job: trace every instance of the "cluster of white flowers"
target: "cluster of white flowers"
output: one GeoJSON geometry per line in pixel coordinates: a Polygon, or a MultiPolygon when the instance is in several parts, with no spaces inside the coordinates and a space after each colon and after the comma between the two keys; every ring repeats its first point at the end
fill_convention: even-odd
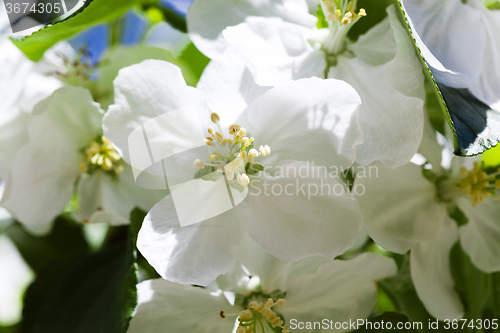
{"type": "Polygon", "coordinates": [[[162,278],[139,283],[139,303],[129,332],[204,332],[290,332],[289,319],[307,322],[328,318],[337,322],[366,318],[371,314],[377,299],[376,282],[398,274],[394,259],[355,250],[369,238],[387,250],[401,254],[409,252],[411,277],[417,293],[430,315],[440,319],[459,319],[465,313],[450,272],[449,253],[457,241],[476,267],[487,273],[500,271],[500,171],[490,171],[481,161],[481,157],[453,157],[452,132],[447,139],[431,126],[426,108],[425,71],[419,50],[438,84],[468,91],[491,108],[493,122],[500,120],[500,12],[487,9],[480,0],[402,0],[406,20],[396,5],[387,6],[385,18],[353,41],[347,35],[371,13],[357,5],[357,0],[194,0],[187,15],[188,35],[198,50],[211,59],[196,87],[188,86],[179,66],[166,61],[149,59],[122,69],[111,78],[103,76],[91,85],[87,83],[92,67],[75,71],[79,57],[60,43],[36,64],[26,58],[5,35],[0,37],[0,187],[0,214],[14,217],[30,232],[38,236],[50,232],[54,219],[75,202],[74,218],[83,223],[128,224],[131,211],[136,207],[148,212],[137,238],[137,249],[162,278]],[[333,177],[323,171],[333,167],[348,171],[352,167],[376,167],[377,173],[368,177],[344,174],[333,177]],[[330,192],[338,184],[348,188],[353,176],[354,185],[364,187],[363,195],[330,192]],[[449,215],[450,209],[460,209],[469,221],[460,227],[449,215]],[[317,9],[324,24],[318,24],[317,9]]]}

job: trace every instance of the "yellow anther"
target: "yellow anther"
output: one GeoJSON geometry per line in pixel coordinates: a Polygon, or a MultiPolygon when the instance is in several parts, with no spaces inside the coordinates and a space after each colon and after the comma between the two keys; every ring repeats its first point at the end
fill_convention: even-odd
{"type": "Polygon", "coordinates": [[[106,171],[110,171],[113,170],[119,166],[119,164],[114,162],[120,162],[121,158],[117,151],[115,150],[110,141],[107,138],[103,137],[100,140],[92,142],[90,145],[85,151],[87,162],[83,163],[78,167],[81,172],[86,172],[92,167],[96,168],[100,168],[106,171]]]}
{"type": "Polygon", "coordinates": [[[249,308],[255,311],[260,312],[260,310],[264,307],[263,303],[258,303],[255,301],[253,301],[249,303],[249,308]]]}
{"type": "Polygon", "coordinates": [[[204,139],[206,145],[207,144],[208,146],[212,146],[216,145],[214,143],[214,139],[210,137],[208,137],[204,139]]]}
{"type": "Polygon", "coordinates": [[[481,166],[477,161],[473,164],[474,166],[473,167],[474,173],[478,173],[480,171],[481,167],[481,166]]]}
{"type": "Polygon", "coordinates": [[[251,312],[252,311],[246,310],[245,310],[240,313],[240,318],[243,320],[247,320],[252,318],[253,316],[251,312]]]}
{"type": "Polygon", "coordinates": [[[240,154],[240,157],[243,159],[247,156],[247,152],[246,151],[242,151],[240,154]]]}
{"type": "Polygon", "coordinates": [[[238,132],[237,135],[239,137],[244,137],[246,134],[246,129],[242,127],[241,127],[238,132]]]}
{"type": "Polygon", "coordinates": [[[124,167],[122,165],[118,165],[120,166],[117,166],[114,170],[116,174],[119,174],[123,172],[124,171],[124,167]]]}
{"type": "Polygon", "coordinates": [[[342,17],[341,23],[342,25],[346,25],[350,23],[351,21],[351,19],[345,16],[344,17],[343,19],[342,17]]]}
{"type": "Polygon", "coordinates": [[[229,127],[229,134],[231,134],[232,135],[237,133],[241,127],[242,126],[238,124],[234,124],[230,126],[229,127]]]}
{"type": "Polygon", "coordinates": [[[194,162],[194,164],[197,168],[202,169],[205,167],[205,162],[199,159],[196,159],[194,162]]]}
{"type": "Polygon", "coordinates": [[[487,176],[486,172],[481,172],[480,174],[479,172],[478,180],[479,182],[483,182],[487,177],[487,176]]]}
{"type": "Polygon", "coordinates": [[[358,16],[363,17],[367,15],[367,14],[364,8],[361,8],[358,13],[358,16]]]}
{"type": "Polygon", "coordinates": [[[241,186],[245,187],[249,184],[250,180],[248,176],[247,175],[243,173],[243,174],[237,176],[237,181],[241,186]]]}
{"type": "Polygon", "coordinates": [[[211,114],[211,121],[214,123],[218,123],[216,122],[220,121],[220,116],[216,113],[215,112],[211,114]]]}
{"type": "Polygon", "coordinates": [[[242,137],[240,140],[241,143],[246,144],[249,140],[249,138],[247,137],[242,137]]]}
{"type": "Polygon", "coordinates": [[[239,326],[236,330],[236,333],[248,333],[248,332],[247,328],[243,326],[239,326]]]}
{"type": "Polygon", "coordinates": [[[260,312],[264,317],[265,315],[265,317],[269,315],[270,312],[271,314],[272,310],[268,307],[264,306],[261,310],[260,312]]]}
{"type": "Polygon", "coordinates": [[[255,149],[251,149],[248,154],[248,160],[251,164],[252,163],[254,162],[254,158],[258,156],[259,154],[259,152],[255,149]]]}
{"type": "Polygon", "coordinates": [[[248,309],[241,312],[238,319],[239,325],[236,332],[240,332],[251,333],[255,331],[257,323],[258,321],[262,326],[262,319],[265,318],[270,326],[282,328],[282,332],[290,332],[289,328],[286,326],[280,316],[271,309],[274,305],[281,306],[287,302],[283,299],[278,299],[275,303],[271,297],[263,304],[262,302],[252,301],[248,304],[248,309]]]}
{"type": "Polygon", "coordinates": [[[259,149],[260,153],[265,157],[268,157],[270,155],[271,151],[270,147],[267,145],[263,146],[261,145],[259,149]]]}
{"type": "Polygon", "coordinates": [[[460,168],[460,173],[465,177],[467,177],[469,174],[465,166],[464,166],[460,168]]]}
{"type": "Polygon", "coordinates": [[[286,304],[286,300],[284,299],[278,299],[276,302],[276,306],[280,307],[285,304],[286,304]]]}
{"type": "Polygon", "coordinates": [[[104,158],[103,156],[102,167],[103,169],[107,171],[109,171],[111,170],[113,166],[112,162],[109,157],[105,156],[104,158]]]}
{"type": "Polygon", "coordinates": [[[341,15],[341,12],[338,8],[336,11],[335,9],[335,14],[339,16],[341,15]]]}
{"type": "Polygon", "coordinates": [[[212,126],[209,126],[208,129],[208,133],[212,135],[215,133],[215,132],[212,126]]]}
{"type": "Polygon", "coordinates": [[[215,133],[215,137],[218,142],[222,142],[222,141],[224,138],[223,132],[222,134],[220,131],[216,131],[215,133]]]}
{"type": "Polygon", "coordinates": [[[290,333],[290,331],[289,327],[285,325],[282,331],[282,333],[290,333]]]}
{"type": "Polygon", "coordinates": [[[277,326],[279,326],[283,325],[283,322],[280,317],[277,317],[270,321],[270,322],[273,328],[277,326]]]}
{"type": "Polygon", "coordinates": [[[235,174],[233,170],[228,168],[225,168],[225,173],[228,181],[230,181],[234,179],[234,176],[235,174]]]}
{"type": "Polygon", "coordinates": [[[265,306],[270,308],[271,307],[274,305],[274,302],[272,298],[270,298],[266,301],[265,306]]]}

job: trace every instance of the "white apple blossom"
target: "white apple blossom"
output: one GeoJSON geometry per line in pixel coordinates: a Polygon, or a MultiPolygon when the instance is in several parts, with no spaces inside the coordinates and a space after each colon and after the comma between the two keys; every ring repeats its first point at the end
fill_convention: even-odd
{"type": "Polygon", "coordinates": [[[439,319],[462,318],[463,309],[455,289],[450,270],[449,254],[452,247],[459,239],[463,249],[470,257],[474,265],[486,272],[500,271],[500,224],[497,219],[500,209],[496,192],[500,185],[497,173],[485,174],[479,158],[452,157],[452,148],[442,136],[440,140],[445,146],[444,148],[435,141],[425,141],[430,145],[425,150],[428,163],[424,165],[427,177],[424,177],[422,167],[411,163],[393,170],[379,167],[379,178],[357,179],[355,183],[365,185],[367,190],[364,196],[358,198],[364,218],[364,224],[368,233],[378,244],[391,251],[398,253],[404,253],[411,249],[411,273],[418,295],[430,313],[439,319]],[[449,216],[449,212],[455,205],[469,218],[466,225],[458,227],[455,221],[449,216]]]}
{"type": "Polygon", "coordinates": [[[0,39],[0,65],[2,69],[0,73],[0,178],[5,178],[7,174],[12,158],[22,145],[27,142],[26,124],[30,113],[34,105],[51,94],[55,90],[61,86],[61,82],[55,78],[45,76],[42,70],[42,65],[34,63],[24,56],[24,55],[7,37],[3,36],[0,39]]]}
{"type": "MultiPolygon", "coordinates": [[[[344,322],[355,321],[369,316],[377,299],[376,281],[392,276],[398,271],[393,260],[370,253],[365,253],[351,260],[336,260],[330,262],[320,258],[307,258],[294,263],[280,261],[246,241],[244,246],[238,253],[240,259],[228,273],[220,277],[207,289],[197,287],[181,285],[160,279],[144,281],[138,285],[139,303],[136,313],[131,322],[128,332],[155,333],[163,332],[165,327],[174,331],[190,333],[227,332],[271,332],[271,326],[285,333],[290,331],[299,322],[321,322],[325,319],[335,322],[344,322]]],[[[349,329],[337,329],[300,329],[305,332],[345,332],[349,329]]]]}
{"type": "Polygon", "coordinates": [[[163,122],[161,135],[149,138],[153,156],[153,148],[172,151],[175,155],[168,158],[158,157],[153,161],[164,165],[169,186],[172,193],[155,206],[148,214],[139,233],[137,245],[141,252],[162,277],[175,282],[206,285],[231,268],[235,260],[233,252],[246,232],[270,253],[283,260],[295,260],[314,255],[321,255],[331,259],[345,251],[356,239],[360,230],[358,205],[346,191],[334,196],[330,191],[310,196],[297,189],[322,184],[326,187],[342,186],[340,180],[318,172],[322,166],[350,167],[355,157],[355,147],[361,140],[357,117],[361,101],[353,88],[341,81],[314,78],[301,80],[268,90],[256,86],[238,62],[222,67],[218,61],[209,65],[197,89],[187,86],[178,67],[166,62],[149,60],[122,70],[115,82],[115,104],[111,106],[104,120],[104,133],[114,144],[125,160],[130,160],[129,139],[135,129],[161,123],[156,120],[174,115],[184,123],[163,122]],[[203,216],[208,218],[199,224],[181,227],[184,215],[203,216]],[[273,195],[268,188],[284,188],[293,195],[273,195]],[[266,168],[266,172],[249,172],[248,165],[266,168]],[[200,168],[212,174],[194,179],[200,168]],[[291,171],[301,168],[308,174],[300,176],[291,171]],[[181,202],[175,201],[179,192],[184,195],[181,202]],[[189,184],[187,193],[179,185],[189,184]],[[183,150],[199,146],[182,154],[183,150]],[[283,171],[280,175],[274,167],[283,171]]]}
{"type": "Polygon", "coordinates": [[[222,32],[226,27],[236,25],[244,21],[250,16],[281,17],[284,21],[298,24],[312,28],[316,26],[317,19],[308,13],[308,6],[305,0],[242,0],[235,3],[228,0],[195,0],[191,5],[187,14],[187,21],[189,37],[200,51],[210,58],[215,59],[225,51],[226,47],[222,32]]]}
{"type": "Polygon", "coordinates": [[[94,102],[88,91],[82,88],[67,87],[56,90],[52,95],[35,106],[32,116],[28,124],[28,134],[29,140],[17,153],[12,163],[5,190],[0,205],[5,208],[31,232],[37,234],[44,234],[50,230],[54,218],[61,213],[72,197],[76,187],[80,205],[75,214],[81,222],[105,222],[116,225],[128,224],[130,211],[137,205],[146,211],[162,196],[156,191],[143,191],[135,185],[130,167],[125,164],[106,138],[102,136],[101,122],[103,113],[98,104],[94,102]]]}
{"type": "Polygon", "coordinates": [[[341,8],[336,8],[334,1],[324,0],[316,2],[322,5],[329,27],[320,30],[316,26],[316,17],[310,15],[305,1],[245,1],[234,4],[229,1],[217,0],[212,10],[224,6],[230,9],[227,15],[211,21],[202,10],[212,6],[212,1],[198,0],[193,3],[188,19],[191,37],[199,49],[212,58],[220,56],[224,49],[221,45],[220,30],[223,25],[228,27],[222,33],[229,46],[236,49],[260,85],[276,85],[289,80],[312,77],[327,77],[343,80],[352,85],[359,93],[363,102],[363,107],[360,114],[360,121],[365,134],[365,142],[358,147],[357,162],[365,165],[378,160],[390,168],[408,163],[418,148],[423,130],[423,73],[411,39],[399,21],[393,5],[387,8],[389,16],[353,43],[348,40],[347,34],[357,21],[370,14],[361,9],[351,8],[355,1],[340,1],[341,8]]]}

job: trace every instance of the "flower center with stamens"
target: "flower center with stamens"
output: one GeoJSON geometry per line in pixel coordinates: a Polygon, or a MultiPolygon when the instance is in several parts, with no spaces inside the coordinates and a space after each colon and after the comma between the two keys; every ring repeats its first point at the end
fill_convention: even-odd
{"type": "Polygon", "coordinates": [[[465,178],[460,182],[459,187],[465,190],[465,191],[472,202],[472,206],[475,207],[484,200],[485,197],[493,197],[497,195],[497,190],[500,189],[500,169],[498,169],[496,173],[488,174],[484,171],[484,163],[480,164],[475,161],[473,169],[469,171],[463,166],[460,170],[461,173],[465,178]]]}
{"type": "Polygon", "coordinates": [[[346,51],[347,35],[349,31],[360,18],[367,15],[366,11],[362,8],[356,13],[357,0],[321,0],[321,5],[325,18],[328,23],[329,33],[323,44],[323,50],[325,51],[328,64],[328,68],[337,64],[336,56],[346,51]]]}
{"type": "Polygon", "coordinates": [[[55,71],[54,75],[62,81],[70,85],[76,86],[87,87],[91,78],[93,73],[99,68],[103,65],[103,62],[97,62],[96,64],[92,64],[91,56],[87,49],[83,48],[77,52],[76,59],[72,60],[68,59],[66,55],[63,54],[57,55],[62,59],[64,67],[64,72],[55,71]]]}
{"type": "Polygon", "coordinates": [[[84,148],[81,150],[85,158],[85,162],[82,162],[79,167],[80,172],[85,173],[85,172],[90,173],[96,170],[101,169],[113,175],[117,175],[123,171],[123,162],[119,154],[114,148],[109,140],[102,136],[98,136],[89,146],[84,148]]]}
{"type": "MultiPolygon", "coordinates": [[[[282,306],[286,303],[286,300],[281,298],[275,301],[271,297],[264,303],[262,302],[252,301],[248,304],[248,308],[240,313],[238,319],[239,324],[235,333],[254,333],[258,332],[257,326],[262,332],[266,332],[265,327],[275,328],[277,327],[282,328],[281,333],[289,333],[290,329],[285,325],[283,319],[273,310],[282,306]]],[[[221,312],[221,317],[226,318],[225,312],[221,312]]]]}
{"type": "Polygon", "coordinates": [[[209,136],[205,138],[205,144],[209,146],[210,152],[210,161],[205,161],[197,159],[193,162],[197,168],[202,169],[209,167],[213,168],[225,175],[228,181],[235,181],[240,185],[245,187],[250,183],[250,179],[247,174],[249,169],[251,170],[260,169],[255,159],[262,155],[266,157],[270,155],[271,149],[268,145],[260,146],[259,151],[253,148],[254,138],[247,136],[246,129],[236,123],[228,127],[228,136],[226,136],[219,122],[221,117],[216,113],[211,113],[211,121],[217,127],[209,126],[208,131],[209,136]]]}

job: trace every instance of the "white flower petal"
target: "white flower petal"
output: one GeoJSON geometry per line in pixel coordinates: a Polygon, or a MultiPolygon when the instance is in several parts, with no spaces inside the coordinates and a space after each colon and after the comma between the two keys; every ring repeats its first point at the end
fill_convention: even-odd
{"type": "Polygon", "coordinates": [[[237,50],[253,75],[256,83],[265,86],[280,84],[287,81],[316,76],[324,77],[326,64],[324,52],[313,49],[308,40],[308,36],[312,33],[311,29],[283,21],[278,18],[263,18],[251,17],[246,22],[236,26],[227,28],[223,33],[225,39],[229,45],[237,50]]]}
{"type": "MultiPolygon", "coordinates": [[[[369,316],[377,299],[377,292],[376,281],[395,275],[397,271],[396,265],[392,259],[383,257],[370,253],[364,253],[353,259],[344,261],[337,260],[325,263],[314,273],[310,273],[297,275],[288,281],[286,289],[286,297],[287,303],[279,311],[284,315],[287,325],[292,318],[298,321],[322,321],[325,317],[334,322],[343,322],[351,320],[363,319],[369,316]]],[[[309,330],[305,331],[314,332],[309,330]]]]}
{"type": "MultiPolygon", "coordinates": [[[[180,68],[168,62],[156,60],[146,60],[141,63],[122,69],[114,82],[115,90],[115,104],[111,105],[103,120],[104,135],[111,141],[126,161],[130,164],[129,147],[129,136],[137,128],[141,126],[147,121],[184,107],[193,106],[201,117],[193,119],[193,121],[203,120],[203,116],[208,117],[209,115],[204,94],[192,87],[187,86],[184,80],[180,68]]],[[[170,139],[174,136],[170,135],[170,139]]]]}
{"type": "Polygon", "coordinates": [[[358,152],[357,162],[361,164],[366,165],[378,160],[383,162],[388,167],[396,167],[408,163],[417,151],[423,132],[423,100],[412,97],[407,97],[393,87],[387,78],[388,64],[375,67],[368,65],[356,58],[350,59],[343,57],[339,57],[338,65],[330,69],[329,77],[340,79],[352,85],[360,95],[363,104],[359,118],[364,134],[364,142],[357,148],[358,152]]]}
{"type": "Polygon", "coordinates": [[[15,154],[28,140],[27,130],[26,126],[28,118],[28,114],[32,111],[34,105],[51,94],[56,89],[62,85],[57,79],[50,77],[46,77],[40,73],[40,68],[43,63],[34,63],[27,59],[25,55],[9,40],[0,40],[0,65],[3,69],[0,73],[0,176],[6,178],[10,164],[15,154]]]}
{"type": "MultiPolygon", "coordinates": [[[[146,217],[139,233],[137,244],[140,251],[162,277],[171,281],[186,284],[208,285],[220,275],[228,271],[234,265],[233,250],[241,241],[244,230],[240,224],[234,209],[200,223],[181,227],[172,196],[169,195],[157,204],[153,208],[146,217]]],[[[202,207],[195,202],[191,206],[193,210],[214,208],[213,205],[218,205],[218,198],[215,196],[211,198],[206,196],[207,201],[202,207]]],[[[204,182],[208,186],[219,186],[214,182],[204,182]]],[[[201,194],[194,193],[193,197],[201,194]]]]}
{"type": "Polygon", "coordinates": [[[456,223],[449,217],[446,208],[435,212],[433,222],[436,226],[434,232],[430,233],[426,239],[416,243],[411,252],[410,262],[412,278],[418,295],[431,315],[441,320],[448,319],[460,319],[463,315],[463,308],[458,295],[454,287],[454,283],[451,274],[449,257],[451,249],[458,239],[458,235],[456,223]]]}
{"type": "Polygon", "coordinates": [[[198,49],[210,58],[215,59],[223,53],[226,47],[224,40],[221,33],[226,27],[233,26],[243,22],[251,16],[279,17],[286,21],[309,27],[315,26],[317,18],[309,14],[307,4],[304,0],[243,0],[236,3],[230,0],[196,0],[192,4],[188,12],[187,17],[189,36],[198,49]]]}
{"type": "MultiPolygon", "coordinates": [[[[267,87],[262,87],[256,84],[250,72],[239,58],[235,51],[231,49],[227,49],[221,57],[211,61],[204,71],[197,86],[198,90],[205,92],[208,100],[208,105],[212,111],[217,112],[221,118],[220,122],[223,127],[236,123],[238,118],[254,101],[258,97],[270,89],[267,87]]],[[[244,127],[247,125],[238,121],[244,127]]]]}
{"type": "Polygon", "coordinates": [[[485,51],[486,40],[483,26],[480,21],[479,12],[470,6],[459,1],[446,1],[436,0],[424,2],[416,0],[404,0],[403,2],[409,21],[413,25],[412,29],[418,45],[423,53],[424,57],[430,66],[437,81],[451,87],[460,88],[467,88],[479,75],[483,69],[483,62],[482,58],[485,51]]]}
{"type": "Polygon", "coordinates": [[[60,88],[50,97],[38,104],[33,111],[34,115],[28,126],[30,142],[20,149],[13,162],[11,171],[2,200],[2,206],[9,210],[12,215],[25,225],[31,232],[39,234],[49,232],[51,225],[52,219],[60,213],[72,196],[74,183],[79,175],[78,167],[82,157],[79,150],[92,142],[101,133],[101,125],[102,111],[93,101],[88,91],[81,88],[60,88]]]}
{"type": "MultiPolygon", "coordinates": [[[[397,19],[394,6],[387,8],[389,22],[392,28],[393,36],[383,35],[384,40],[378,40],[381,45],[390,44],[396,39],[397,49],[393,60],[383,65],[373,66],[363,61],[363,57],[349,58],[340,56],[337,66],[330,68],[329,77],[343,80],[352,85],[360,95],[363,104],[360,114],[360,122],[365,135],[364,143],[359,146],[357,162],[364,165],[379,161],[392,168],[408,163],[418,149],[423,134],[423,105],[424,93],[423,86],[424,78],[419,60],[415,54],[413,43],[397,19]]],[[[382,26],[387,26],[387,21],[383,21],[374,30],[382,26]]],[[[356,45],[365,41],[360,39],[356,45]]]]}
{"type": "MultiPolygon", "coordinates": [[[[425,91],[424,84],[425,78],[422,70],[421,61],[415,52],[414,42],[408,35],[407,27],[402,25],[398,17],[395,6],[391,5],[386,9],[397,47],[397,50],[394,59],[389,63],[387,73],[387,78],[394,88],[406,96],[425,100],[425,91]]],[[[383,42],[385,45],[387,42],[383,42]]]]}
{"type": "Polygon", "coordinates": [[[167,331],[176,332],[194,333],[231,332],[234,325],[234,316],[223,319],[220,316],[220,311],[228,312],[236,312],[241,309],[231,307],[221,292],[212,292],[208,290],[191,286],[180,285],[160,279],[153,279],[138,284],[138,306],[135,314],[130,323],[127,333],[158,333],[167,331]]]}
{"type": "Polygon", "coordinates": [[[469,220],[467,225],[460,227],[460,237],[461,245],[464,250],[470,257],[474,265],[483,271],[490,273],[500,271],[500,225],[499,221],[500,211],[500,206],[497,201],[487,199],[476,208],[472,207],[471,201],[463,198],[458,200],[458,204],[460,208],[468,218],[469,220]]]}
{"type": "Polygon", "coordinates": [[[483,54],[483,70],[477,80],[469,87],[471,92],[482,101],[487,104],[495,110],[500,112],[500,64],[498,60],[500,57],[500,37],[498,33],[500,30],[500,12],[497,10],[489,10],[479,1],[470,1],[471,5],[477,4],[474,6],[479,9],[481,16],[481,20],[485,29],[487,42],[484,52],[475,52],[475,54],[483,54]]]}
{"type": "Polygon", "coordinates": [[[377,164],[374,170],[363,178],[357,177],[355,181],[354,188],[360,186],[358,193],[365,189],[365,194],[357,196],[363,215],[364,226],[371,238],[388,250],[399,253],[405,253],[413,246],[416,241],[424,239],[433,232],[435,213],[441,209],[441,205],[434,201],[435,193],[435,188],[433,184],[422,176],[421,166],[410,164],[394,169],[389,169],[377,164]]]}
{"type": "Polygon", "coordinates": [[[324,263],[329,260],[318,256],[307,258],[292,262],[283,261],[278,259],[267,252],[249,236],[245,235],[244,240],[236,250],[235,255],[242,267],[253,277],[258,277],[263,293],[271,293],[277,289],[286,290],[286,284],[287,280],[292,278],[297,275],[307,273],[313,273],[324,263]]]}
{"type": "Polygon", "coordinates": [[[0,111],[0,177],[6,179],[13,159],[16,154],[20,149],[28,140],[27,126],[29,115],[18,111],[12,108],[3,109],[3,106],[0,106],[2,108],[0,111]]]}
{"type": "Polygon", "coordinates": [[[120,185],[119,181],[115,181],[102,170],[97,170],[90,176],[85,178],[81,178],[78,185],[78,192],[80,203],[80,207],[76,213],[77,219],[86,223],[97,223],[104,222],[113,225],[124,225],[129,224],[129,216],[131,211],[134,207],[133,203],[120,185]]]}
{"type": "Polygon", "coordinates": [[[161,190],[156,190],[146,189],[141,187],[135,182],[131,167],[128,165],[124,165],[124,170],[118,177],[119,187],[121,191],[125,192],[130,199],[135,205],[137,207],[145,211],[149,211],[152,207],[162,199],[169,193],[168,190],[163,189],[161,190]]]}
{"type": "Polygon", "coordinates": [[[348,46],[355,54],[359,58],[364,62],[373,66],[378,66],[393,60],[397,50],[397,45],[394,37],[394,33],[391,27],[389,17],[386,17],[384,20],[370,29],[364,34],[360,36],[354,44],[348,46]]]}
{"type": "Polygon", "coordinates": [[[248,227],[248,234],[267,251],[278,258],[283,260],[294,261],[303,258],[318,255],[331,259],[341,254],[353,244],[358,237],[361,227],[361,217],[357,201],[346,193],[345,186],[339,183],[336,179],[326,175],[326,169],[318,167],[310,163],[297,162],[290,164],[284,165],[282,175],[274,177],[267,176],[263,173],[260,178],[252,179],[249,188],[249,196],[245,202],[248,227]]]}
{"type": "Polygon", "coordinates": [[[287,83],[274,88],[256,100],[248,112],[249,131],[255,139],[255,146],[268,145],[272,150],[271,155],[258,161],[268,164],[293,160],[308,161],[315,164],[330,167],[347,167],[351,165],[355,157],[355,148],[362,140],[362,134],[358,122],[358,114],[360,107],[360,98],[354,89],[344,82],[336,80],[326,80],[315,78],[310,78],[287,83]]]}

